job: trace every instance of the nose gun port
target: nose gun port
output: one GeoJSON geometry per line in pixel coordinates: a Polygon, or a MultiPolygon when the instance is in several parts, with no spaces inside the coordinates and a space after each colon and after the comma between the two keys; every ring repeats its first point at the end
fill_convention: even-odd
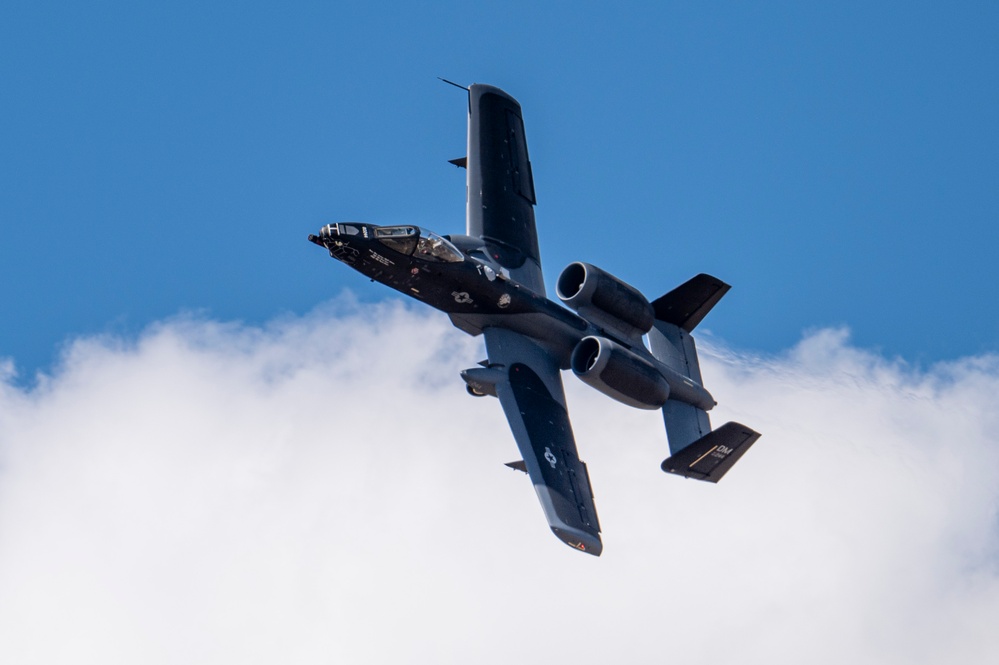
{"type": "Polygon", "coordinates": [[[340,235],[339,231],[338,224],[328,224],[321,229],[318,236],[311,234],[307,237],[309,241],[320,246],[326,246],[326,240],[340,235]]]}

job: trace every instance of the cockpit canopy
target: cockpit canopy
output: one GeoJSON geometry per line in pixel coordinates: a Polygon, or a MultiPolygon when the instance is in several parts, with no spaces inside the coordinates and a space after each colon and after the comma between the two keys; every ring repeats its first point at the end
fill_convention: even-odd
{"type": "Polygon", "coordinates": [[[399,253],[413,256],[418,259],[447,262],[460,262],[464,260],[462,253],[449,241],[425,229],[413,226],[384,226],[374,228],[374,237],[386,246],[399,253]]]}

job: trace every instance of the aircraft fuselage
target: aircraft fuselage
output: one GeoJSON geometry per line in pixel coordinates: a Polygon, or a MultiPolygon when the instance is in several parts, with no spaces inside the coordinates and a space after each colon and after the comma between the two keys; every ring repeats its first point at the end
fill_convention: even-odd
{"type": "Polygon", "coordinates": [[[501,265],[489,256],[487,247],[480,240],[464,236],[442,237],[414,226],[381,226],[357,223],[338,223],[325,226],[318,236],[310,235],[308,240],[327,249],[331,256],[370,278],[447,314],[459,329],[476,336],[489,326],[504,327],[532,338],[559,357],[562,368],[568,368],[569,354],[577,342],[588,333],[589,325],[581,317],[510,279],[501,265]]]}

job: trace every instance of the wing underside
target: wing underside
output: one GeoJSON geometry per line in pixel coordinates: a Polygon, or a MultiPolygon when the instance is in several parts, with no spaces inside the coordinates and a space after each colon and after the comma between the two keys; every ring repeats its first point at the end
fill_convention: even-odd
{"type": "MultiPolygon", "coordinates": [[[[524,460],[513,467],[528,472],[551,530],[567,545],[594,555],[602,553],[600,530],[586,466],[579,459],[565,403],[557,357],[524,335],[503,328],[489,327],[483,331],[491,369],[499,370],[495,389],[524,460]]],[[[477,84],[469,87],[468,151],[464,164],[467,169],[467,234],[482,238],[490,254],[517,283],[544,297],[545,293],[534,215],[535,194],[521,108],[517,101],[499,88],[477,84]]]]}
{"type": "Polygon", "coordinates": [[[522,335],[503,329],[487,328],[484,332],[490,365],[503,370],[506,378],[496,384],[497,393],[550,527],[561,540],[572,547],[594,555],[601,554],[600,529],[586,466],[579,458],[569,420],[557,361],[539,346],[522,335]]]}
{"type": "Polygon", "coordinates": [[[515,99],[500,89],[487,85],[474,84],[469,89],[468,153],[465,162],[467,170],[467,235],[484,238],[493,257],[521,284],[542,295],[544,291],[534,213],[535,196],[532,172],[528,153],[521,108],[515,99]]]}

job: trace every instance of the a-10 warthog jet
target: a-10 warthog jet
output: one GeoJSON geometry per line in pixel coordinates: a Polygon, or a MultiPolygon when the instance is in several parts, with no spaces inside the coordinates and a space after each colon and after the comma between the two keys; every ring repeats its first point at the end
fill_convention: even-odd
{"type": "Polygon", "coordinates": [[[524,460],[508,464],[529,474],[552,531],[566,544],[594,555],[601,554],[600,529],[586,466],[579,458],[569,419],[559,370],[568,369],[590,386],[631,407],[662,410],[671,454],[661,465],[665,472],[716,483],[760,436],[752,430],[732,421],[712,431],[707,413],[716,403],[703,385],[691,331],[731,287],[715,278],[702,273],[651,303],[638,290],[586,262],[570,264],[557,279],[556,293],[569,310],[546,298],[534,217],[535,193],[520,104],[499,88],[477,84],[468,88],[469,109],[467,155],[452,162],[467,169],[467,234],[442,236],[412,225],[330,224],[308,239],[361,273],[448,314],[454,325],[469,334],[484,336],[488,359],[461,373],[469,394],[498,396],[524,460]]]}

